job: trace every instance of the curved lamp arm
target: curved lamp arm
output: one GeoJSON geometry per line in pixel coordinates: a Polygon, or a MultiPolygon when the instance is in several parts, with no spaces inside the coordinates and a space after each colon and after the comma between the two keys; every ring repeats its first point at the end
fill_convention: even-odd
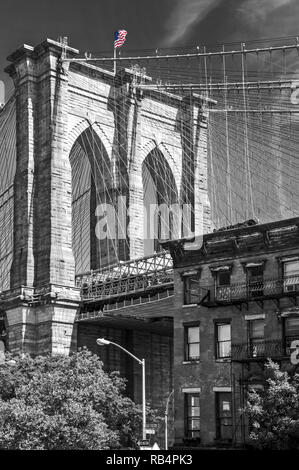
{"type": "Polygon", "coordinates": [[[133,354],[129,351],[117,343],[107,340],[104,338],[98,338],[96,341],[97,345],[101,346],[105,345],[109,345],[111,344],[121,349],[122,350],[138,362],[142,367],[142,412],[143,420],[142,418],[143,423],[142,428],[142,435],[144,442],[146,439],[146,410],[145,389],[145,359],[142,359],[142,360],[138,358],[133,354]]]}

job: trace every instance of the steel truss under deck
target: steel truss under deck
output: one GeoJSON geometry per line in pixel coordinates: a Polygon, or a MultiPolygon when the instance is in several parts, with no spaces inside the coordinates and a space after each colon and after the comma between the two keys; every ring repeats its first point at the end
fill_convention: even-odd
{"type": "Polygon", "coordinates": [[[116,300],[121,298],[139,296],[143,294],[148,295],[173,286],[174,279],[173,274],[173,267],[171,255],[167,252],[163,252],[147,257],[118,263],[114,265],[101,269],[82,274],[76,276],[76,286],[80,288],[82,302],[86,303],[110,299],[116,300]]]}

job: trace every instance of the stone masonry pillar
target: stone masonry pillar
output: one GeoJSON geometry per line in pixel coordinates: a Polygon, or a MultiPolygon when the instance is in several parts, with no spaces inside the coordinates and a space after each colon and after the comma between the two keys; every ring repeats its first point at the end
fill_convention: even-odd
{"type": "Polygon", "coordinates": [[[129,124],[130,123],[128,136],[129,138],[129,186],[130,190],[129,199],[129,225],[130,247],[130,258],[138,258],[144,256],[144,240],[145,236],[144,231],[144,200],[142,174],[138,168],[138,153],[140,152],[141,130],[141,118],[142,92],[140,89],[134,88],[132,92],[129,124]]]}
{"type": "Polygon", "coordinates": [[[122,222],[118,228],[118,251],[119,259],[124,260],[136,258],[143,256],[143,194],[142,177],[138,174],[136,156],[137,149],[140,147],[139,143],[141,135],[140,130],[140,112],[142,96],[142,92],[136,85],[143,79],[148,79],[138,70],[121,69],[116,78],[116,86],[114,96],[114,103],[117,141],[116,152],[116,184],[117,194],[122,198],[116,202],[118,214],[118,219],[122,222]],[[123,216],[126,211],[126,217],[123,216]]]}
{"type": "Polygon", "coordinates": [[[73,324],[79,300],[79,293],[75,286],[75,268],[72,250],[71,196],[71,170],[67,148],[67,104],[68,84],[67,67],[60,59],[63,52],[69,57],[75,56],[78,51],[51,40],[47,40],[35,48],[24,45],[7,58],[12,63],[6,70],[14,80],[16,100],[17,144],[17,160],[14,187],[14,228],[13,260],[11,272],[11,286],[13,290],[7,294],[6,307],[8,326],[8,346],[12,351],[21,350],[36,354],[48,352],[66,352],[70,349],[73,333],[73,324]],[[63,349],[58,346],[60,336],[65,339],[59,343],[64,345],[63,349]]]}
{"type": "Polygon", "coordinates": [[[211,218],[211,209],[208,194],[208,154],[207,131],[209,111],[209,107],[213,104],[203,100],[202,105],[198,106],[194,109],[193,137],[194,143],[194,204],[195,208],[194,215],[194,229],[195,235],[200,236],[203,234],[211,232],[214,227],[211,218]]]}
{"type": "Polygon", "coordinates": [[[25,45],[8,58],[18,64],[17,66],[11,66],[6,69],[14,81],[15,87],[15,97],[17,113],[16,118],[17,167],[14,182],[14,230],[13,247],[14,253],[11,271],[11,288],[21,285],[27,285],[32,286],[34,281],[33,229],[34,165],[35,137],[35,116],[34,107],[37,100],[37,83],[34,69],[35,65],[32,57],[33,53],[33,48],[25,45]]]}
{"type": "Polygon", "coordinates": [[[212,227],[210,204],[208,197],[208,192],[207,181],[208,177],[207,170],[207,134],[208,116],[209,108],[213,102],[209,102],[198,95],[193,94],[183,99],[181,110],[181,140],[183,156],[182,167],[182,175],[181,200],[182,204],[191,205],[192,209],[185,217],[187,221],[186,233],[182,233],[183,236],[191,236],[187,233],[191,230],[197,237],[202,235],[211,231],[212,227]]]}

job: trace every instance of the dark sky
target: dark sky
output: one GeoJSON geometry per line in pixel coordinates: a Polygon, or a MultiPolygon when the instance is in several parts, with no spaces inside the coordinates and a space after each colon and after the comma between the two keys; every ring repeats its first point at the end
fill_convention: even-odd
{"type": "MultiPolygon", "coordinates": [[[[22,44],[36,45],[47,37],[55,39],[59,36],[68,36],[70,45],[83,52],[87,51],[91,52],[112,50],[113,34],[116,29],[123,28],[128,31],[127,41],[125,47],[129,49],[137,49],[217,43],[299,34],[298,20],[299,16],[299,0],[51,0],[11,0],[1,4],[0,60],[1,66],[0,80],[7,80],[2,71],[6,64],[6,56],[22,44]]],[[[0,85],[0,103],[2,97],[0,85]]],[[[7,82],[5,87],[11,86],[7,82]]]]}

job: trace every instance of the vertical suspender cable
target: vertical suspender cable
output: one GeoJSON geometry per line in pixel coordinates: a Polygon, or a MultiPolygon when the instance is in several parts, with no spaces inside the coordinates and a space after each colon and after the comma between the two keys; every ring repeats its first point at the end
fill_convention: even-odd
{"type": "MultiPolygon", "coordinates": [[[[245,216],[247,220],[249,217],[249,203],[251,206],[251,213],[254,218],[254,211],[252,190],[251,177],[250,165],[249,152],[248,125],[247,106],[247,99],[245,83],[245,52],[241,53],[242,77],[243,100],[244,110],[244,136],[245,144],[244,148],[245,152],[246,178],[247,176],[246,200],[246,214],[245,216]]],[[[245,44],[241,42],[241,48],[243,52],[245,48],[245,44]]]]}
{"type": "MultiPolygon", "coordinates": [[[[228,92],[227,87],[226,64],[225,59],[225,55],[222,56],[223,65],[223,69],[224,91],[224,97],[225,119],[225,124],[226,146],[227,170],[227,194],[228,212],[228,216],[230,224],[232,224],[232,211],[231,188],[230,157],[229,134],[228,111],[228,98],[227,94],[228,92]]],[[[225,51],[225,47],[223,44],[223,52],[225,51]]]]}

